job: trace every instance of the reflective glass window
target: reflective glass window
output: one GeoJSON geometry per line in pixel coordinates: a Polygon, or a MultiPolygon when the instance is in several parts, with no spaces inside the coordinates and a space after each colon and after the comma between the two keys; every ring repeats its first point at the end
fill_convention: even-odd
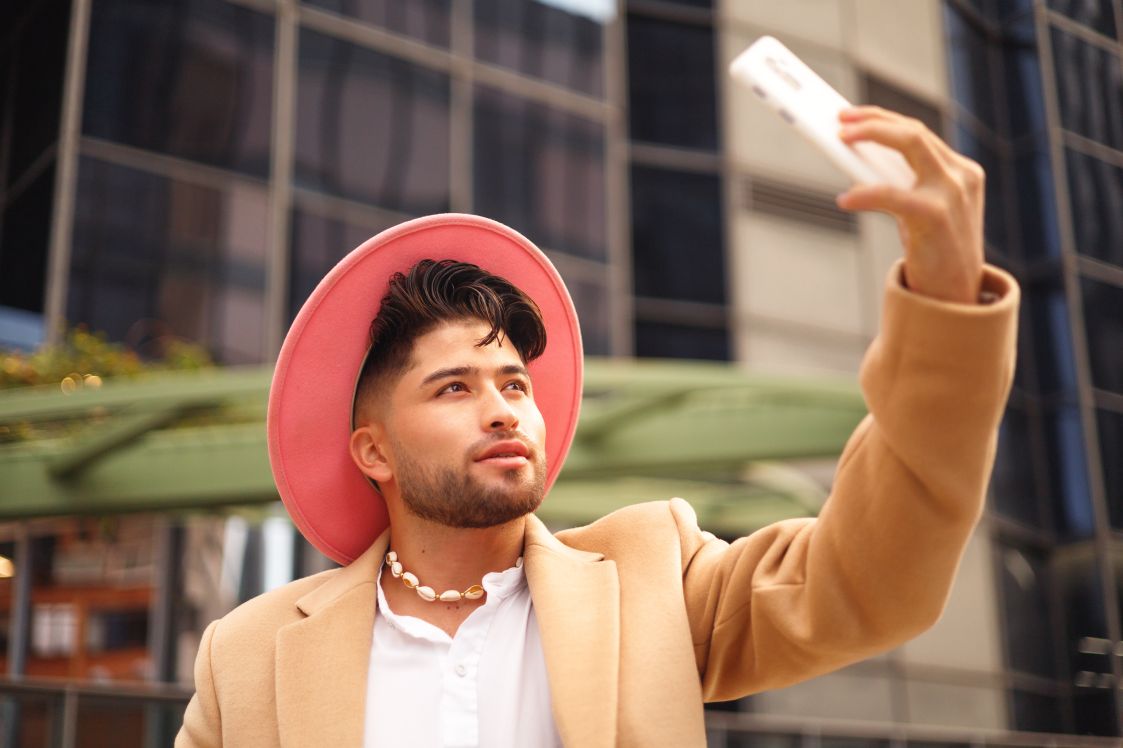
{"type": "Polygon", "coordinates": [[[1123,413],[1099,409],[1097,413],[1097,421],[1101,460],[1105,490],[1111,523],[1116,530],[1123,530],[1123,413]]]}
{"type": "Polygon", "coordinates": [[[1123,267],[1123,169],[1096,158],[1070,149],[1066,151],[1070,204],[1077,251],[1082,254],[1123,267]]]}
{"type": "Polygon", "coordinates": [[[634,293],[639,296],[717,303],[725,303],[726,283],[720,178],[712,175],[681,172],[645,166],[632,166],[631,196],[634,293]]]}
{"type": "Polygon", "coordinates": [[[1117,33],[1112,5],[1112,0],[1047,0],[1048,6],[1084,25],[1088,26],[1109,37],[1115,37],[1117,33]]]}
{"type": "Polygon", "coordinates": [[[1057,535],[1062,539],[1079,539],[1092,537],[1094,530],[1094,519],[1087,470],[1084,439],[1080,414],[1076,406],[1064,405],[1048,409],[1045,415],[1045,439],[1047,451],[1046,461],[1050,472],[1049,495],[1054,511],[1054,524],[1057,535]]]}
{"type": "Polygon", "coordinates": [[[611,353],[610,325],[611,321],[608,312],[608,292],[604,276],[598,280],[568,276],[563,265],[558,264],[578,314],[584,353],[591,356],[605,356],[611,353]]]}
{"type": "Polygon", "coordinates": [[[1023,284],[1022,314],[1026,321],[1025,333],[1032,338],[1030,346],[1023,346],[1018,354],[1025,354],[1032,347],[1039,393],[1045,395],[1061,392],[1074,393],[1076,386],[1075,362],[1072,344],[1068,303],[1058,276],[1044,281],[1023,284]]]}
{"type": "Polygon", "coordinates": [[[1031,458],[1034,452],[1029,416],[1021,406],[1009,404],[999,430],[998,450],[991,480],[991,507],[999,513],[1034,527],[1047,528],[1048,520],[1043,515],[1033,468],[1036,461],[1031,458]]]}
{"type": "Polygon", "coordinates": [[[627,53],[629,69],[629,111],[630,135],[633,140],[714,151],[718,145],[716,106],[714,33],[711,27],[676,23],[632,14],[627,17],[627,53]]]}
{"type": "Polygon", "coordinates": [[[13,195],[3,210],[0,225],[0,305],[36,313],[43,313],[50,227],[52,216],[55,164],[53,158],[32,182],[13,195]]]}
{"type": "Polygon", "coordinates": [[[704,328],[651,321],[636,320],[634,337],[635,355],[640,357],[718,360],[731,360],[731,351],[728,331],[724,329],[704,328]]]}
{"type": "Polygon", "coordinates": [[[1092,383],[1095,387],[1123,394],[1123,288],[1085,279],[1082,283],[1084,315],[1092,383]]]}
{"type": "Polygon", "coordinates": [[[304,4],[352,18],[441,47],[448,47],[450,36],[450,16],[451,0],[302,0],[304,4]]]}
{"type": "Polygon", "coordinates": [[[300,35],[294,176],[297,186],[408,213],[423,214],[447,211],[449,203],[449,76],[305,28],[300,35]]]}
{"type": "Polygon", "coordinates": [[[269,174],[272,106],[274,21],[271,16],[219,0],[187,0],[175,3],[153,3],[146,0],[101,0],[92,4],[83,124],[85,134],[262,177],[269,174]]]}
{"type": "Polygon", "coordinates": [[[600,261],[606,257],[605,125],[513,94],[482,86],[476,90],[474,130],[474,211],[512,226],[544,248],[600,261]]]}
{"type": "Polygon", "coordinates": [[[1007,662],[1010,669],[1051,678],[1057,677],[1058,652],[1053,648],[1059,641],[1053,626],[1049,600],[1053,590],[1046,558],[1039,553],[1028,549],[1009,546],[999,548],[1000,575],[1004,613],[1007,662]]]}
{"type": "Polygon", "coordinates": [[[981,28],[951,3],[945,3],[945,13],[950,79],[953,96],[962,106],[993,130],[997,129],[997,97],[994,88],[991,49],[981,28]]]}
{"type": "MultiPolygon", "coordinates": [[[[8,49],[0,51],[2,55],[12,54],[13,68],[9,72],[10,77],[0,83],[0,92],[11,96],[12,112],[10,138],[7,150],[8,157],[7,182],[12,184],[31,167],[58,138],[70,15],[70,2],[66,0],[47,0],[33,4],[14,38],[2,39],[8,49]],[[8,94],[9,84],[13,90],[8,94]]],[[[9,30],[0,25],[0,35],[9,30]]]]}
{"type": "Polygon", "coordinates": [[[1008,117],[1008,137],[1015,138],[1028,133],[1044,131],[1045,125],[1043,87],[1035,33],[1031,15],[1027,15],[1028,24],[1018,24],[1007,26],[1000,47],[1003,58],[1003,77],[1005,88],[1003,99],[1008,117]]]}
{"type": "Polygon", "coordinates": [[[1012,195],[1005,187],[1007,178],[1005,171],[1009,167],[1009,162],[1000,158],[998,146],[991,137],[982,137],[964,125],[956,125],[955,136],[956,150],[977,162],[986,171],[984,211],[984,233],[986,242],[1003,254],[1010,255],[1012,249],[1008,243],[1007,212],[1012,195]]]}
{"type": "Polygon", "coordinates": [[[290,291],[288,323],[290,323],[316,286],[337,262],[367,239],[396,223],[388,219],[383,225],[359,225],[342,220],[323,216],[311,210],[298,208],[292,211],[290,231],[291,240],[290,291]]]}
{"type": "Polygon", "coordinates": [[[604,95],[604,25],[614,12],[615,2],[554,3],[528,0],[480,0],[474,3],[475,23],[474,46],[476,57],[482,61],[502,66],[580,92],[599,97],[604,95]]]}
{"type": "Polygon", "coordinates": [[[219,364],[256,363],[262,361],[266,239],[268,232],[268,202],[266,189],[233,182],[225,189],[206,187],[84,157],[79,165],[67,315],[70,323],[82,323],[135,346],[139,341],[184,338],[206,345],[219,364]]]}
{"type": "Polygon", "coordinates": [[[1119,56],[1053,27],[1052,36],[1058,104],[1063,126],[1067,129],[1104,144],[1123,150],[1123,75],[1119,56]]]}
{"type": "Polygon", "coordinates": [[[1012,689],[1009,691],[1011,710],[1012,728],[1022,731],[1061,733],[1065,732],[1061,715],[1060,700],[1055,696],[1021,690],[1012,689]]]}
{"type": "Polygon", "coordinates": [[[1032,260],[1047,257],[1057,257],[1060,253],[1059,233],[1054,196],[1053,170],[1047,147],[1041,143],[1031,143],[1016,150],[1012,158],[1012,166],[1015,186],[1016,218],[1019,242],[1018,250],[1023,259],[1032,260]]]}

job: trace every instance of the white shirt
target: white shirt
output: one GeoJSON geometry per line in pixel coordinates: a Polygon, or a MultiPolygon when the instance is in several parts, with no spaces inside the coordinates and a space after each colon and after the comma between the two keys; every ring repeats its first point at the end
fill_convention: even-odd
{"type": "MultiPolygon", "coordinates": [[[[381,566],[376,586],[377,604],[369,664],[363,748],[445,747],[562,746],[551,711],[551,698],[539,632],[522,565],[485,575],[481,583],[487,593],[484,605],[473,611],[450,638],[443,630],[419,618],[394,614],[383,595],[381,566]]],[[[388,583],[401,583],[399,579],[387,578],[388,583]]]]}

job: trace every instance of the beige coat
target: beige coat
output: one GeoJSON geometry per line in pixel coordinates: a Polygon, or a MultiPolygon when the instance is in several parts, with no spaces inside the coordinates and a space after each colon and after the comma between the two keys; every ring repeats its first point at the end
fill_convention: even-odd
{"type": "MultiPolygon", "coordinates": [[[[961,555],[983,507],[1000,421],[1012,380],[1019,292],[1012,277],[988,265],[984,287],[1000,296],[994,304],[973,306],[938,302],[909,292],[900,284],[900,263],[889,276],[880,335],[866,354],[859,379],[871,413],[857,426],[840,459],[833,492],[818,517],[782,521],[728,544],[699,529],[689,504],[678,498],[618,510],[591,525],[551,535],[535,516],[527,516],[524,564],[542,638],[558,729],[566,746],[704,746],[703,701],[730,699],[804,680],[890,648],[929,628],[942,613],[961,555]]],[[[176,747],[227,745],[356,748],[362,743],[367,673],[375,608],[375,575],[389,539],[385,533],[353,564],[305,578],[247,602],[205,629],[195,667],[196,693],[189,704],[176,747]]]]}

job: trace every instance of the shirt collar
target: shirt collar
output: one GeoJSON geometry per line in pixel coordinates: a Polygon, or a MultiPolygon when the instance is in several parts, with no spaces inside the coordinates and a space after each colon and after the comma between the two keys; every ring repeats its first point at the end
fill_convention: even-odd
{"type": "MultiPolygon", "coordinates": [[[[452,641],[445,632],[433,625],[417,617],[396,614],[390,607],[385,597],[381,583],[382,573],[385,568],[384,564],[379,567],[376,579],[377,612],[394,628],[415,637],[435,642],[447,643],[452,641]]],[[[520,563],[505,570],[485,574],[481,582],[487,594],[483,608],[491,608],[500,604],[502,600],[514,594],[527,585],[523,565],[520,563]]]]}

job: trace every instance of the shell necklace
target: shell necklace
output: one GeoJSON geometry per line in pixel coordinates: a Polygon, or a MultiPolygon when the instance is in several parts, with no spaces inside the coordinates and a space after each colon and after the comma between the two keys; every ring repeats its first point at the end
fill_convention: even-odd
{"type": "MultiPolygon", "coordinates": [[[[413,590],[424,600],[430,602],[457,602],[464,599],[469,600],[475,600],[484,596],[486,590],[479,584],[474,584],[462,592],[455,590],[446,590],[438,595],[432,587],[421,585],[417,577],[412,573],[403,569],[395,551],[389,551],[385,558],[385,564],[395,578],[400,578],[406,587],[413,590]]],[[[521,567],[524,559],[520,556],[516,561],[516,568],[521,567]]]]}

